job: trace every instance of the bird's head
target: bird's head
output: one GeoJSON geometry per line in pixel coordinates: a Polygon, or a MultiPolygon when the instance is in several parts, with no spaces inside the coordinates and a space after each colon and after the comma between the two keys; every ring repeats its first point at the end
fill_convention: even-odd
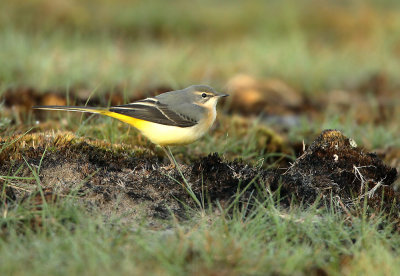
{"type": "Polygon", "coordinates": [[[191,99],[193,103],[206,107],[215,107],[219,99],[223,97],[230,96],[227,94],[222,94],[215,91],[212,87],[205,85],[192,85],[192,86],[185,88],[185,93],[187,93],[191,99]]]}

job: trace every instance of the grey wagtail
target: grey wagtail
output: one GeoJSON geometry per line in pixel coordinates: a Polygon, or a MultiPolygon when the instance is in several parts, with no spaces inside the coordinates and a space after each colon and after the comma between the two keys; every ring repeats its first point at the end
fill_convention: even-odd
{"type": "Polygon", "coordinates": [[[219,94],[211,87],[204,85],[193,85],[184,89],[163,93],[155,97],[151,97],[124,105],[112,106],[108,108],[79,106],[34,106],[33,109],[56,110],[61,110],[83,112],[96,113],[115,118],[131,125],[137,129],[152,142],[160,146],[164,150],[171,162],[172,166],[176,164],[165,147],[171,145],[182,145],[191,143],[197,140],[205,134],[212,126],[216,118],[216,106],[219,98],[228,96],[228,94],[219,94]]]}

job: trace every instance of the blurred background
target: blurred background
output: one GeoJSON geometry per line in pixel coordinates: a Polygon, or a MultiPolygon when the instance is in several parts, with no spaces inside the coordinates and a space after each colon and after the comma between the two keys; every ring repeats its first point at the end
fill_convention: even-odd
{"type": "Polygon", "coordinates": [[[0,79],[2,87],[24,85],[43,89],[64,88],[68,85],[76,87],[120,87],[133,90],[140,86],[146,87],[168,85],[176,88],[195,83],[209,83],[222,88],[230,77],[238,73],[246,73],[256,77],[278,76],[307,93],[359,83],[372,74],[380,73],[395,78],[399,75],[400,35],[399,4],[395,1],[320,1],[316,0],[292,1],[163,1],[93,0],[16,0],[3,2],[0,13],[1,39],[0,58],[1,64],[0,79]]]}
{"type": "Polygon", "coordinates": [[[208,84],[221,91],[227,91],[233,95],[222,107],[229,114],[258,119],[261,124],[272,127],[290,140],[301,141],[325,128],[337,128],[372,149],[400,146],[399,132],[400,14],[400,4],[396,0],[340,1],[305,0],[301,1],[200,1],[56,0],[15,0],[2,2],[0,12],[0,92],[3,99],[3,118],[0,124],[1,135],[9,131],[11,126],[30,119],[30,115],[21,115],[21,111],[29,111],[33,104],[118,104],[172,89],[178,89],[193,84],[208,84]]]}

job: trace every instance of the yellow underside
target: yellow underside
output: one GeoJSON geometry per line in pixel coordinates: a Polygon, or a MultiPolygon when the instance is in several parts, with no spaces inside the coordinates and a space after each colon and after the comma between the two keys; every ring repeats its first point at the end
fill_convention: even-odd
{"type": "Polygon", "coordinates": [[[162,146],[173,145],[177,145],[188,144],[193,142],[200,138],[209,129],[210,125],[206,124],[197,124],[191,127],[180,127],[164,125],[151,122],[112,112],[105,110],[95,112],[123,121],[131,125],[137,129],[145,136],[154,143],[162,146]]]}
{"type": "Polygon", "coordinates": [[[151,124],[153,123],[143,120],[139,119],[124,115],[108,111],[107,111],[103,113],[102,114],[112,117],[129,124],[140,130],[146,127],[147,124],[151,124]]]}

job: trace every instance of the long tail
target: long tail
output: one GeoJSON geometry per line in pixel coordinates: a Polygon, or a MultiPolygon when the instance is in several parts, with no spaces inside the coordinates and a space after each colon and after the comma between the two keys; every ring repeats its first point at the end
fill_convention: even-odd
{"type": "Polygon", "coordinates": [[[97,113],[106,115],[111,112],[106,108],[93,107],[79,106],[35,106],[31,107],[34,109],[49,110],[62,110],[69,111],[82,112],[97,113]]]}
{"type": "Polygon", "coordinates": [[[95,107],[75,106],[34,106],[33,109],[52,110],[60,110],[71,111],[82,112],[95,113],[108,116],[119,120],[129,124],[139,129],[141,129],[141,127],[144,121],[130,116],[125,115],[110,111],[108,108],[95,107]]]}

